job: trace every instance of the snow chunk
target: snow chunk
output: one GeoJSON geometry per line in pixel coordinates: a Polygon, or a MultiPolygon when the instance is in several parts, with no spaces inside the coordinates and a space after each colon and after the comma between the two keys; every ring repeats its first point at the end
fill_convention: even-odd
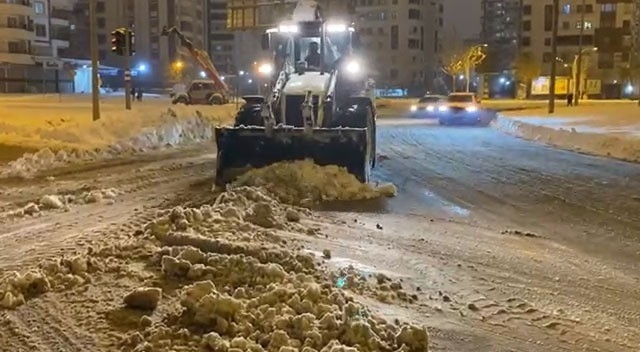
{"type": "Polygon", "coordinates": [[[62,198],[60,196],[56,195],[45,195],[40,199],[39,203],[42,209],[60,209],[64,207],[64,202],[62,198]]]}
{"type": "Polygon", "coordinates": [[[280,201],[290,204],[302,204],[315,203],[323,201],[341,200],[345,201],[371,199],[386,196],[395,196],[396,192],[395,186],[389,184],[381,187],[375,187],[359,182],[354,175],[348,173],[346,169],[334,165],[326,166],[319,166],[310,160],[302,161],[289,161],[277,163],[263,168],[252,170],[242,175],[232,184],[231,188],[243,186],[262,187],[278,197],[280,201]]]}
{"type": "Polygon", "coordinates": [[[127,307],[132,309],[147,310],[154,310],[157,306],[160,299],[162,295],[162,291],[160,288],[150,287],[145,287],[136,289],[124,297],[124,303],[127,307]]]}

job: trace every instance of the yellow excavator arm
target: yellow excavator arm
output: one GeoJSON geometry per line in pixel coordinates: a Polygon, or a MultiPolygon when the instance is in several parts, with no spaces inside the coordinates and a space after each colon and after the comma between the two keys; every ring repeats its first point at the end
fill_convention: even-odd
{"type": "Polygon", "coordinates": [[[171,34],[175,34],[179,39],[182,46],[186,48],[211,80],[212,79],[218,88],[224,91],[229,94],[229,89],[216,68],[206,51],[196,48],[192,41],[187,38],[180,30],[175,27],[164,26],[161,35],[168,36],[171,34]]]}

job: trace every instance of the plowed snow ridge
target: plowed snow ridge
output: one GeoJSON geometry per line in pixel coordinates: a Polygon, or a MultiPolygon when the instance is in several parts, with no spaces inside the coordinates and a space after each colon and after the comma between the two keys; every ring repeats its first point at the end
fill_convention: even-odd
{"type": "Polygon", "coordinates": [[[33,131],[16,126],[7,127],[4,124],[0,125],[5,132],[4,139],[11,137],[12,144],[39,145],[47,141],[51,142],[52,148],[46,147],[35,153],[28,153],[0,169],[0,177],[17,177],[28,178],[42,170],[73,163],[94,161],[115,158],[119,156],[143,152],[149,150],[209,140],[213,138],[212,127],[230,119],[231,113],[223,108],[218,115],[206,115],[189,107],[170,107],[156,116],[131,116],[115,116],[92,125],[82,124],[78,122],[46,129],[40,128],[33,131]],[[41,142],[35,144],[34,139],[41,142]]]}
{"type": "Polygon", "coordinates": [[[640,138],[630,134],[615,134],[584,132],[579,132],[574,128],[567,129],[561,128],[555,128],[528,123],[520,120],[503,116],[499,116],[493,123],[494,128],[514,136],[525,139],[531,140],[564,149],[599,156],[610,157],[626,161],[636,162],[640,162],[640,138]]]}

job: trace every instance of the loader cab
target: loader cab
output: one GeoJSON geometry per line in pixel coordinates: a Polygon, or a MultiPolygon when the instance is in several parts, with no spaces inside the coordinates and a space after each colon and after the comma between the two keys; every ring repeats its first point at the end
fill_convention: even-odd
{"type": "Polygon", "coordinates": [[[294,24],[284,24],[276,28],[268,30],[262,37],[262,49],[274,51],[276,58],[282,58],[292,72],[303,74],[307,72],[318,72],[323,73],[332,71],[341,57],[351,55],[354,47],[359,45],[359,40],[357,34],[353,28],[343,24],[332,24],[319,21],[309,21],[307,22],[298,22],[294,24]],[[319,55],[319,60],[309,60],[319,55]]]}

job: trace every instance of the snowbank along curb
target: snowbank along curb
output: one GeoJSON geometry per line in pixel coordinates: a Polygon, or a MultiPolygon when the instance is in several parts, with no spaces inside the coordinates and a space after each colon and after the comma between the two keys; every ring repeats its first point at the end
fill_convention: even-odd
{"type": "Polygon", "coordinates": [[[10,162],[4,167],[0,169],[0,178],[15,177],[28,178],[42,170],[80,162],[87,162],[110,159],[165,147],[171,147],[213,139],[213,128],[216,124],[216,118],[205,117],[199,110],[186,116],[179,116],[173,109],[169,108],[160,117],[160,124],[156,126],[143,128],[140,132],[129,138],[125,138],[102,148],[91,148],[83,149],[77,148],[60,150],[55,153],[47,147],[35,153],[27,153],[20,158],[10,162]]]}
{"type": "Polygon", "coordinates": [[[577,132],[573,127],[569,130],[560,128],[554,128],[532,124],[519,120],[498,114],[497,118],[493,122],[492,126],[498,130],[517,137],[542,143],[563,149],[592,155],[610,157],[626,161],[635,162],[640,162],[640,138],[624,135],[616,135],[600,133],[577,132]]]}

